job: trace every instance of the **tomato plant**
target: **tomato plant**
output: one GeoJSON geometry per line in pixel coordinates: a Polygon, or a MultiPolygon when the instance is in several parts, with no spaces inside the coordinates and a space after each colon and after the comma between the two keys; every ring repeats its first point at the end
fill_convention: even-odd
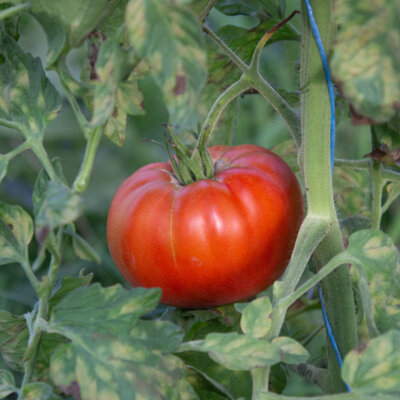
{"type": "Polygon", "coordinates": [[[400,58],[399,1],[329,0],[35,0],[0,0],[0,398],[11,400],[134,400],[391,400],[400,398],[400,252],[400,164],[400,58]],[[164,133],[164,151],[145,142],[160,142],[164,133]]]}
{"type": "Polygon", "coordinates": [[[302,194],[295,175],[284,161],[273,153],[259,146],[251,145],[240,145],[235,147],[217,146],[209,148],[215,171],[213,179],[204,179],[182,187],[169,163],[154,163],[140,169],[124,181],[118,189],[112,202],[108,219],[108,243],[113,259],[123,275],[133,286],[159,287],[163,290],[162,301],[170,305],[195,308],[224,304],[250,298],[270,285],[281,276],[289,260],[302,218],[302,194]]]}

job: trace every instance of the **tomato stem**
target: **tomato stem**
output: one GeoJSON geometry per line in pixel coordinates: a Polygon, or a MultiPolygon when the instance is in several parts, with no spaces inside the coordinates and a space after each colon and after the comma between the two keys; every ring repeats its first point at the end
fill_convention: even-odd
{"type": "Polygon", "coordinates": [[[228,57],[240,68],[243,73],[247,72],[249,68],[249,67],[235,52],[231,50],[227,44],[214,32],[207,26],[203,24],[203,29],[207,34],[228,57]]]}
{"type": "Polygon", "coordinates": [[[229,103],[242,93],[250,88],[251,84],[247,80],[242,77],[237,81],[227,88],[216,100],[212,106],[204,122],[199,136],[192,154],[192,159],[195,159],[198,155],[199,149],[206,144],[211,136],[220,117],[222,113],[229,103]]]}
{"type": "Polygon", "coordinates": [[[100,126],[93,129],[87,141],[85,152],[80,168],[79,172],[73,184],[73,188],[77,193],[81,193],[85,191],[88,185],[89,181],[93,168],[95,159],[99,145],[102,135],[104,127],[100,126]]]}
{"type": "Polygon", "coordinates": [[[288,17],[284,19],[263,35],[263,36],[259,41],[253,53],[252,59],[250,64],[249,69],[253,69],[258,72],[259,72],[259,60],[263,49],[268,40],[272,37],[275,32],[289,21],[297,14],[300,12],[296,10],[295,9],[288,17]]]}

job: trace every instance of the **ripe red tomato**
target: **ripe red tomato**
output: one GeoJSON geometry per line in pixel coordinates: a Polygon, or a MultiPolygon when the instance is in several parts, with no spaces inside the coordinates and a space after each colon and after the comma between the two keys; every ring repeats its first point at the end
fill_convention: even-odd
{"type": "Polygon", "coordinates": [[[195,308],[225,304],[249,298],[266,288],[281,276],[289,260],[303,215],[302,195],[297,179],[287,164],[274,153],[256,145],[240,145],[235,147],[215,146],[208,149],[213,159],[215,170],[215,178],[201,180],[182,187],[175,178],[169,162],[151,164],[141,168],[123,182],[113,198],[107,222],[107,234],[109,247],[113,260],[124,277],[132,286],[162,287],[162,303],[187,308],[195,308]]]}

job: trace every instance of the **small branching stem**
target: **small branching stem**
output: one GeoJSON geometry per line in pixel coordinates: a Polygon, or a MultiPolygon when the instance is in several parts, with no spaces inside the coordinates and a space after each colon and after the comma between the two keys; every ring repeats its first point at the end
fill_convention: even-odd
{"type": "Polygon", "coordinates": [[[46,151],[41,140],[37,140],[35,139],[30,142],[30,146],[32,150],[41,163],[43,167],[50,179],[56,182],[60,181],[60,179],[52,164],[46,151]]]}
{"type": "Polygon", "coordinates": [[[4,158],[8,160],[9,160],[15,157],[26,150],[30,149],[31,147],[30,141],[29,140],[25,140],[25,141],[15,148],[9,152],[3,155],[4,158]]]}
{"type": "MultiPolygon", "coordinates": [[[[279,94],[261,75],[258,68],[259,58],[262,49],[267,41],[276,30],[290,19],[295,13],[290,16],[264,35],[259,42],[252,57],[252,62],[249,66],[220,38],[207,26],[203,26],[204,30],[217,45],[230,59],[234,63],[239,67],[242,72],[242,76],[239,81],[246,81],[249,85],[246,90],[250,89],[254,89],[262,95],[278,113],[282,118],[286,124],[298,147],[300,144],[300,119],[296,112],[289,105],[279,94]]],[[[209,136],[213,133],[210,129],[209,136]]]]}
{"type": "Polygon", "coordinates": [[[21,264],[26,276],[30,283],[33,288],[34,288],[36,292],[39,284],[39,282],[36,276],[33,271],[33,269],[31,266],[27,257],[26,261],[22,263],[21,264]]]}
{"type": "Polygon", "coordinates": [[[88,185],[89,181],[93,168],[95,159],[103,131],[103,126],[101,126],[93,129],[87,141],[84,157],[81,164],[79,172],[73,184],[73,188],[77,193],[81,193],[85,191],[88,185]]]}
{"type": "Polygon", "coordinates": [[[203,29],[214,42],[231,60],[233,62],[240,68],[243,73],[245,73],[248,71],[249,67],[234,51],[232,51],[226,43],[206,25],[203,25],[203,29]]]}
{"type": "Polygon", "coordinates": [[[30,382],[32,378],[37,357],[40,343],[42,336],[42,329],[40,325],[40,321],[47,318],[49,309],[49,303],[52,291],[56,282],[60,263],[60,259],[58,253],[58,248],[56,254],[52,256],[48,274],[39,284],[37,288],[37,292],[39,299],[39,307],[33,323],[33,328],[28,341],[28,345],[24,357],[25,360],[24,365],[24,374],[19,393],[18,400],[23,400],[23,387],[30,382]]]}

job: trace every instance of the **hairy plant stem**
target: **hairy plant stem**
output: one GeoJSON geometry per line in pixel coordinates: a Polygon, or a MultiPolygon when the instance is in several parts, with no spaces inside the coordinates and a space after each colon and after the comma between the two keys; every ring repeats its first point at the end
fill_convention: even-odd
{"type": "Polygon", "coordinates": [[[84,157],[82,162],[80,168],[79,172],[73,184],[73,188],[77,193],[81,193],[85,191],[88,185],[89,181],[93,168],[94,162],[97,152],[102,135],[103,131],[103,126],[101,126],[93,129],[93,130],[87,141],[84,157]]]}
{"type": "Polygon", "coordinates": [[[241,70],[244,74],[249,68],[249,67],[234,51],[230,49],[228,45],[211,30],[208,26],[204,25],[203,24],[203,29],[214,42],[241,70]]]}
{"type": "MultiPolygon", "coordinates": [[[[320,57],[309,23],[304,3],[302,3],[302,14],[303,18],[301,64],[300,84],[302,91],[301,98],[302,112],[303,164],[308,203],[308,214],[326,219],[331,228],[316,249],[316,257],[319,265],[325,265],[335,256],[344,250],[343,243],[334,206],[330,159],[330,106],[327,86],[320,57]]],[[[357,345],[357,328],[353,295],[350,277],[347,265],[341,265],[322,281],[323,296],[329,321],[335,338],[342,357],[357,345]]],[[[326,52],[329,53],[333,31],[333,25],[331,20],[332,0],[322,2],[314,0],[311,1],[315,17],[326,52]]],[[[330,392],[338,392],[346,390],[341,378],[340,368],[332,347],[328,345],[328,364],[330,379],[330,392]]]]}

